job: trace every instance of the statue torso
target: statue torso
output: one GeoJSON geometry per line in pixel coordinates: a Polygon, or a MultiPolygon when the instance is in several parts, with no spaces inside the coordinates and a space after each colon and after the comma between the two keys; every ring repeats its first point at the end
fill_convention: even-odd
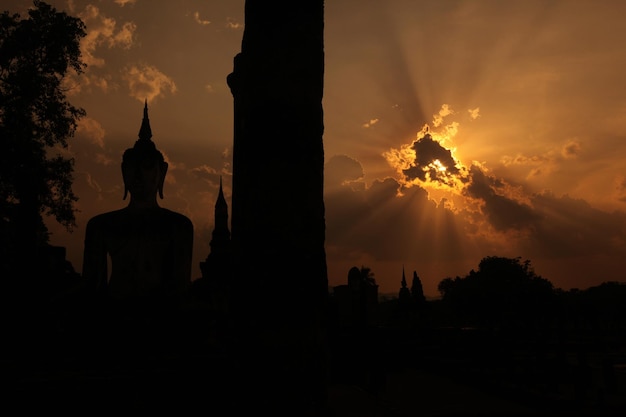
{"type": "Polygon", "coordinates": [[[189,277],[180,277],[181,268],[178,264],[183,261],[181,253],[183,246],[192,245],[188,240],[192,226],[188,218],[178,213],[159,207],[137,213],[124,209],[96,216],[93,220],[94,227],[98,230],[106,251],[111,259],[111,271],[108,287],[109,294],[116,299],[138,296],[150,296],[164,294],[174,290],[181,280],[189,277]]]}

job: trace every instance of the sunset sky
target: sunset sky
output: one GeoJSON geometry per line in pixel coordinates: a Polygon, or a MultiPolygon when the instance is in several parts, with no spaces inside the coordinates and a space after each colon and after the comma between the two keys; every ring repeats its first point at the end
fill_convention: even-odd
{"type": "MultiPolygon", "coordinates": [[[[350,266],[370,266],[383,293],[398,292],[403,267],[409,277],[417,270],[428,296],[438,296],[437,285],[443,278],[466,275],[485,255],[529,258],[537,273],[561,288],[585,288],[606,281],[626,281],[626,49],[625,1],[463,0],[327,0],[325,8],[325,45],[324,138],[325,160],[326,247],[330,285],[345,284],[350,266]]],[[[77,228],[71,234],[49,221],[53,244],[67,246],[69,259],[78,272],[82,267],[82,248],[86,223],[93,215],[125,207],[120,166],[122,152],[134,144],[140,127],[144,100],[148,100],[153,139],[170,164],[161,206],[186,214],[195,226],[193,278],[200,277],[199,263],[207,256],[220,174],[229,203],[231,194],[233,99],[225,80],[241,47],[244,25],[244,0],[49,0],[50,4],[84,20],[88,33],[82,44],[83,60],[89,65],[84,75],[68,79],[68,100],[87,111],[68,152],[76,159],[74,189],[78,196],[77,228]]],[[[1,8],[25,15],[31,0],[4,0],[1,8]]],[[[281,188],[281,177],[267,179],[281,188]]],[[[269,130],[278,119],[257,128],[269,130]]],[[[289,149],[276,149],[288,157],[289,149]]]]}

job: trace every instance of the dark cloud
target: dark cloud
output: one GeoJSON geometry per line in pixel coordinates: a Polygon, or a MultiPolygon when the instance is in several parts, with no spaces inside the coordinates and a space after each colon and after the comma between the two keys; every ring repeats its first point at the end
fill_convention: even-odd
{"type": "Polygon", "coordinates": [[[598,254],[620,257],[624,257],[626,253],[626,212],[607,212],[594,208],[585,200],[573,198],[567,195],[558,197],[551,193],[546,192],[533,196],[531,201],[535,211],[540,214],[527,243],[529,251],[538,256],[552,258],[590,256],[598,254]]]}
{"type": "Polygon", "coordinates": [[[585,257],[597,254],[623,256],[626,252],[626,212],[608,212],[592,207],[590,203],[581,199],[576,199],[566,195],[558,197],[548,192],[527,195],[528,205],[505,195],[507,184],[501,180],[486,174],[477,166],[471,166],[470,171],[471,182],[465,189],[466,196],[482,201],[481,209],[490,225],[498,232],[506,232],[512,230],[522,230],[526,233],[519,243],[519,248],[530,257],[539,258],[554,258],[585,257]]]}
{"type": "Polygon", "coordinates": [[[346,155],[336,155],[331,157],[325,165],[324,175],[326,186],[335,186],[360,180],[364,177],[364,172],[360,162],[346,155]]]}
{"type": "Polygon", "coordinates": [[[461,174],[461,169],[457,166],[459,165],[452,155],[451,151],[443,147],[439,142],[435,141],[428,132],[425,135],[413,143],[412,147],[416,155],[415,160],[410,167],[402,171],[408,180],[418,179],[422,181],[431,181],[438,182],[452,186],[454,183],[454,178],[459,178],[461,174]],[[436,161],[440,162],[437,165],[436,161]]]}
{"type": "Polygon", "coordinates": [[[467,196],[480,200],[484,203],[481,210],[486,217],[489,223],[498,231],[505,231],[513,229],[519,230],[531,227],[539,218],[538,214],[534,212],[530,206],[503,195],[504,182],[497,178],[485,174],[477,165],[473,165],[469,170],[471,180],[464,191],[467,196]]]}
{"type": "Polygon", "coordinates": [[[563,157],[566,158],[573,158],[578,156],[581,150],[581,146],[579,142],[575,141],[570,141],[564,145],[561,152],[563,157]]]}

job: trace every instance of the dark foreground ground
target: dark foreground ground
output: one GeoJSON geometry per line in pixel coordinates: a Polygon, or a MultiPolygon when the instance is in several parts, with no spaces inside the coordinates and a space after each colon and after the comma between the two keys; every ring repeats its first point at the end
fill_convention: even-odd
{"type": "MultiPolygon", "coordinates": [[[[394,337],[386,331],[377,344],[363,345],[361,340],[352,338],[333,348],[334,358],[328,383],[327,408],[316,413],[304,409],[290,410],[289,415],[322,415],[331,417],[488,416],[626,416],[626,368],[621,351],[613,346],[610,367],[606,366],[607,351],[596,344],[572,344],[556,348],[548,343],[514,341],[510,343],[497,342],[492,336],[447,329],[436,336],[421,334],[421,338],[394,337]]],[[[166,351],[157,344],[130,345],[121,340],[114,346],[95,346],[90,338],[76,338],[69,344],[60,344],[58,340],[32,338],[18,350],[5,349],[0,361],[3,387],[1,402],[3,408],[18,410],[17,415],[38,412],[80,412],[88,415],[126,411],[170,413],[176,415],[195,415],[199,413],[218,416],[245,415],[272,415],[272,403],[278,408],[287,401],[281,388],[290,382],[272,380],[276,375],[266,375],[263,386],[253,386],[241,371],[235,372],[237,359],[206,342],[190,344],[166,351]],[[268,393],[262,405],[255,393],[268,393]]]]}
{"type": "MultiPolygon", "coordinates": [[[[31,375],[27,377],[5,378],[10,387],[4,391],[3,408],[17,411],[16,416],[36,412],[80,412],[88,415],[126,411],[149,412],[169,412],[178,415],[194,415],[199,412],[219,416],[238,415],[242,412],[266,415],[272,412],[264,407],[257,408],[249,402],[248,392],[244,389],[234,395],[216,381],[209,381],[216,375],[206,368],[207,375],[199,375],[197,371],[182,373],[153,369],[141,375],[124,374],[117,370],[111,370],[110,375],[31,375]]],[[[387,379],[387,390],[383,393],[374,394],[358,385],[330,384],[328,391],[328,408],[325,415],[334,417],[485,416],[624,416],[626,408],[623,400],[613,400],[602,405],[594,404],[555,406],[539,406],[521,403],[513,398],[507,398],[497,393],[487,391],[478,386],[462,383],[437,373],[409,369],[388,374],[387,379]]],[[[303,410],[293,410],[292,415],[315,415],[303,410]]],[[[276,392],[273,401],[279,403],[283,400],[280,392],[276,392]]]]}
{"type": "Polygon", "coordinates": [[[98,320],[86,314],[52,315],[39,311],[9,309],[3,316],[0,352],[0,410],[18,410],[11,415],[39,413],[76,412],[87,415],[125,411],[156,412],[182,416],[202,413],[216,416],[277,415],[276,410],[288,410],[287,415],[342,417],[477,416],[626,416],[626,333],[622,328],[554,329],[525,332],[509,332],[437,327],[386,326],[355,329],[331,328],[328,335],[327,405],[290,409],[291,396],[301,390],[298,381],[285,380],[271,371],[274,361],[281,361],[281,356],[268,357],[264,369],[269,371],[260,376],[242,366],[242,358],[248,354],[248,346],[237,346],[237,354],[215,341],[219,339],[210,318],[197,312],[185,318],[186,328],[180,330],[177,321],[168,332],[147,333],[123,321],[98,320]]]}

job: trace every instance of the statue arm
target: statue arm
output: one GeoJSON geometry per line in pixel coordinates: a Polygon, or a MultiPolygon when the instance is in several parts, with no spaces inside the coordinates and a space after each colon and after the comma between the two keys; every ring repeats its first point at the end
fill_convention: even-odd
{"type": "Polygon", "coordinates": [[[107,266],[107,255],[105,241],[103,234],[103,225],[95,218],[89,221],[87,225],[86,230],[83,259],[83,278],[87,280],[87,285],[97,292],[102,292],[106,289],[108,275],[107,266]]]}

